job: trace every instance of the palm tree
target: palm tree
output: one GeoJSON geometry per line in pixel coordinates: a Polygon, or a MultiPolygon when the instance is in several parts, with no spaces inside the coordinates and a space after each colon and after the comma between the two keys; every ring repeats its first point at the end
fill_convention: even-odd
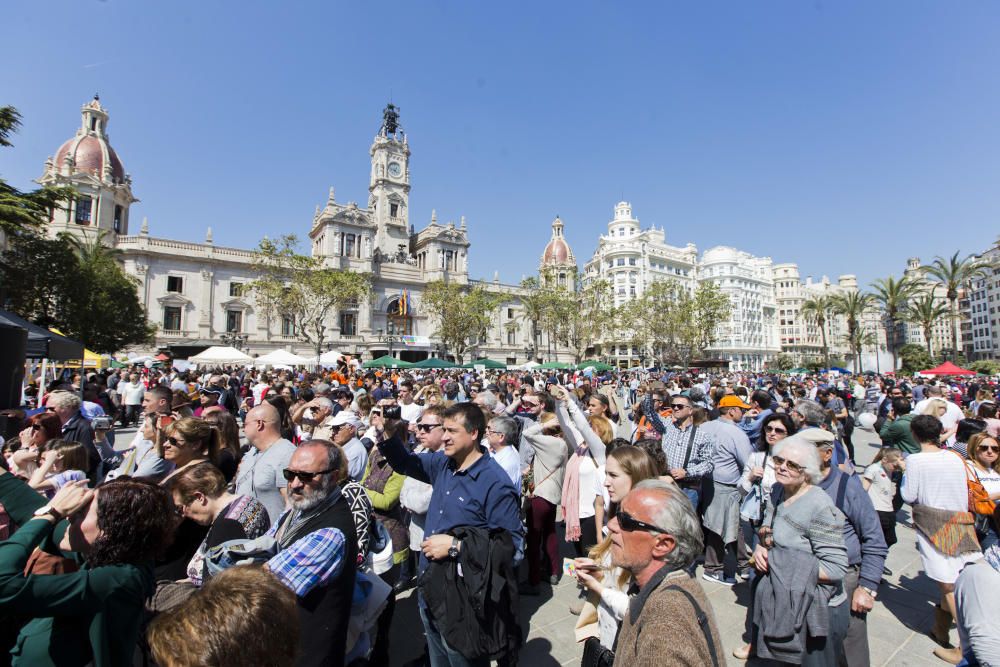
{"type": "Polygon", "coordinates": [[[824,359],[824,364],[827,369],[829,368],[829,353],[827,339],[826,325],[829,313],[832,308],[832,300],[830,296],[822,295],[804,301],[800,308],[800,312],[803,317],[809,321],[813,322],[820,328],[824,359]]]}
{"type": "Polygon", "coordinates": [[[832,299],[832,310],[846,317],[847,323],[847,330],[846,337],[850,342],[854,356],[855,371],[860,373],[861,339],[859,333],[861,329],[861,320],[865,312],[873,305],[874,295],[853,290],[843,293],[834,295],[832,299]]]}
{"type": "Polygon", "coordinates": [[[934,324],[939,320],[948,316],[949,312],[948,306],[935,297],[932,289],[922,294],[911,302],[904,314],[905,319],[922,327],[929,357],[933,358],[931,342],[934,324]]]}
{"type": "Polygon", "coordinates": [[[896,340],[897,328],[911,298],[915,295],[918,285],[911,277],[905,276],[898,280],[892,276],[876,280],[872,286],[875,290],[873,294],[874,300],[880,304],[887,324],[887,342],[893,358],[893,372],[898,366],[897,352],[899,347],[896,340]]]}
{"type": "Polygon", "coordinates": [[[82,238],[76,235],[63,232],[59,236],[70,245],[76,255],[81,266],[94,267],[104,264],[109,261],[118,261],[124,253],[121,249],[103,243],[104,236],[110,234],[105,230],[98,230],[94,236],[86,235],[82,238]]]}
{"type": "Polygon", "coordinates": [[[986,266],[971,255],[960,261],[958,250],[949,258],[936,256],[932,264],[920,267],[926,274],[945,288],[947,298],[950,304],[950,314],[952,321],[952,349],[954,358],[957,362],[958,351],[959,327],[959,317],[958,304],[959,290],[969,282],[985,273],[986,266]]]}

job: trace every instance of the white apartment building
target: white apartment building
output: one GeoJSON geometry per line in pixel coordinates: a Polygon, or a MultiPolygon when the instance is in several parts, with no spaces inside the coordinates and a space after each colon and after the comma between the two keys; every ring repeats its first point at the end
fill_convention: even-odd
{"type": "Polygon", "coordinates": [[[1000,359],[1000,327],[998,323],[997,311],[1000,307],[1000,243],[978,256],[979,260],[992,263],[996,268],[989,269],[987,274],[973,282],[968,294],[968,309],[964,312],[963,324],[968,323],[971,341],[967,341],[966,358],[970,360],[1000,359]]]}
{"type": "Polygon", "coordinates": [[[725,246],[718,246],[704,251],[698,266],[697,282],[713,282],[729,297],[731,305],[730,318],[718,328],[716,342],[706,351],[711,358],[724,359],[730,362],[730,370],[761,371],[781,350],[778,333],[777,305],[775,292],[772,259],[767,257],[756,257],[746,252],[725,246]]]}

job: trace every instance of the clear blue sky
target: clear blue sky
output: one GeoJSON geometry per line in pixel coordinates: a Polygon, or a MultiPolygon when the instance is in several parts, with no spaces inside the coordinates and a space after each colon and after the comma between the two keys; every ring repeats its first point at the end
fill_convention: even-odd
{"type": "Polygon", "coordinates": [[[472,275],[515,281],[534,272],[556,213],[581,264],[590,256],[619,198],[630,200],[643,225],[664,226],[669,244],[726,245],[798,264],[803,275],[855,273],[862,282],[901,271],[908,256],[979,252],[998,238],[1000,205],[1000,4],[984,2],[699,2],[695,3],[267,2],[17,0],[5,3],[0,31],[0,104],[15,104],[25,117],[14,148],[0,151],[0,176],[23,188],[42,173],[43,163],[79,124],[79,107],[97,91],[110,114],[111,141],[134,180],[133,230],[148,215],[152,235],[200,241],[210,225],[217,243],[251,248],[264,235],[292,230],[304,237],[314,210],[334,184],[339,200],[367,201],[368,149],[388,99],[399,105],[412,148],[411,221],[420,229],[436,207],[440,221],[469,219],[472,275]]]}

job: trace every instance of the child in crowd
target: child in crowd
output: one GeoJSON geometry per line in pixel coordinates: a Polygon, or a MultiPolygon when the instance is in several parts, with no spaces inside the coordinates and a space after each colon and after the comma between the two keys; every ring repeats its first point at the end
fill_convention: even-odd
{"type": "Polygon", "coordinates": [[[896,472],[905,470],[905,464],[901,451],[891,447],[882,447],[875,457],[873,463],[866,468],[862,477],[862,484],[866,489],[879,517],[887,547],[891,547],[897,540],[895,529],[897,521],[893,500],[896,494],[896,485],[892,478],[896,472]]]}
{"type": "Polygon", "coordinates": [[[41,455],[41,462],[29,480],[29,486],[40,492],[48,498],[52,498],[58,490],[70,482],[80,480],[86,480],[89,467],[89,460],[87,451],[81,443],[59,439],[49,440],[44,446],[41,455]]]}

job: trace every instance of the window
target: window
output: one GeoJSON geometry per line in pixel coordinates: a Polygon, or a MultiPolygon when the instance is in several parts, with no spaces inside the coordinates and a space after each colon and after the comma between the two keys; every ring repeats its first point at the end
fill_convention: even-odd
{"type": "Polygon", "coordinates": [[[242,311],[232,310],[227,311],[226,332],[242,332],[242,311]]]}
{"type": "Polygon", "coordinates": [[[619,258],[617,261],[617,266],[624,266],[625,264],[625,259],[623,258],[619,258]]]}
{"type": "Polygon", "coordinates": [[[507,345],[516,345],[516,331],[512,329],[507,331],[507,345]]]}
{"type": "Polygon", "coordinates": [[[344,234],[344,244],[343,255],[349,257],[355,256],[356,240],[356,236],[353,234],[344,234]]]}
{"type": "Polygon", "coordinates": [[[340,317],[340,331],[341,335],[348,335],[352,336],[357,335],[357,314],[352,312],[341,312],[340,317]]]}
{"type": "Polygon", "coordinates": [[[115,234],[121,234],[123,229],[123,216],[124,210],[122,206],[116,205],[114,208],[114,213],[113,226],[115,234]]]}
{"type": "Polygon", "coordinates": [[[513,319],[514,317],[514,312],[513,308],[508,308],[507,311],[507,319],[513,319]]]}
{"type": "Polygon", "coordinates": [[[629,258],[629,265],[634,266],[636,265],[636,258],[629,258]]]}
{"type": "Polygon", "coordinates": [[[295,326],[294,319],[290,316],[282,316],[281,329],[281,334],[284,336],[295,336],[295,326]]]}
{"type": "Polygon", "coordinates": [[[91,221],[92,211],[92,198],[88,196],[81,196],[76,203],[76,210],[75,223],[83,225],[89,225],[91,221]]]}
{"type": "Polygon", "coordinates": [[[167,292],[179,293],[183,292],[183,278],[178,276],[167,276],[167,292]]]}
{"type": "Polygon", "coordinates": [[[399,205],[394,203],[390,205],[390,217],[394,218],[399,216],[399,205]]]}
{"type": "Polygon", "coordinates": [[[163,329],[166,331],[179,331],[181,328],[181,308],[176,306],[165,306],[163,312],[163,329]]]}
{"type": "Polygon", "coordinates": [[[243,283],[235,282],[230,282],[229,287],[229,297],[242,297],[244,294],[244,287],[243,283]]]}

